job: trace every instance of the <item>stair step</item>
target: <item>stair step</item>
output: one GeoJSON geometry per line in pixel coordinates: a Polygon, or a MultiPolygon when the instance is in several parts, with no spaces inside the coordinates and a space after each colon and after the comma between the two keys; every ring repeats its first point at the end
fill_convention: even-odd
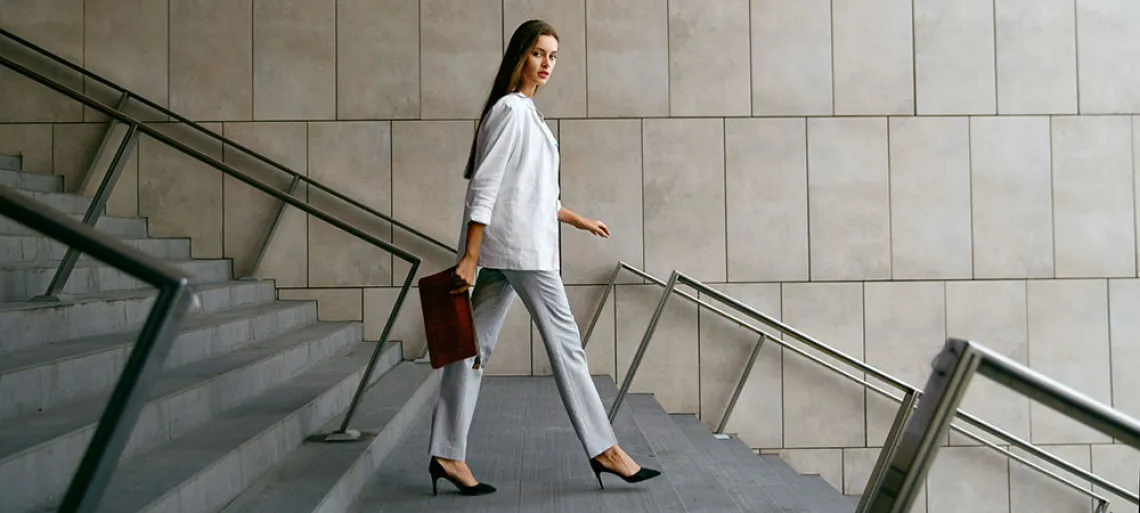
{"type": "Polygon", "coordinates": [[[22,157],[4,154],[0,154],[0,169],[4,169],[18,171],[22,170],[22,157]]]}
{"type": "Polygon", "coordinates": [[[714,473],[746,511],[810,511],[816,513],[849,513],[854,510],[849,500],[818,476],[799,474],[779,457],[771,458],[755,455],[748,446],[735,437],[725,440],[716,439],[704,425],[692,415],[674,415],[674,421],[686,434],[689,439],[708,459],[710,472],[714,473]]]}
{"type": "MultiPolygon", "coordinates": [[[[0,420],[44,410],[94,391],[109,388],[117,379],[137,339],[137,333],[117,333],[68,340],[0,354],[0,398],[0,420]]],[[[180,328],[163,368],[169,369],[215,357],[258,340],[263,340],[316,322],[316,308],[313,302],[273,302],[207,314],[187,319],[180,328]]]]}
{"type": "MultiPolygon", "coordinates": [[[[0,186],[6,187],[18,190],[46,192],[63,192],[63,184],[62,177],[55,175],[49,175],[37,173],[28,173],[6,167],[0,162],[0,186]]],[[[0,159],[4,159],[1,155],[0,159]]]]}
{"type": "MultiPolygon", "coordinates": [[[[57,240],[41,236],[16,236],[0,235],[0,266],[12,263],[30,263],[62,260],[65,256],[69,246],[57,240]]],[[[165,260],[186,260],[191,258],[190,238],[130,238],[119,240],[126,245],[143,253],[165,260]]],[[[93,260],[90,256],[81,253],[80,261],[93,260]]]]}
{"type": "MultiPolygon", "coordinates": [[[[94,227],[99,231],[115,237],[147,238],[147,220],[140,218],[127,218],[108,216],[101,216],[94,227]]],[[[41,233],[9,218],[0,215],[0,235],[30,235],[44,237],[41,233]]],[[[72,214],[68,216],[80,222],[83,218],[83,214],[72,214]]]]}
{"type": "MultiPolygon", "coordinates": [[[[627,408],[622,408],[618,413],[613,424],[615,433],[622,448],[636,461],[645,466],[660,470],[664,468],[656,452],[638,425],[633,412],[627,408]]],[[[673,477],[670,473],[654,479],[655,481],[665,480],[669,486],[650,486],[644,491],[648,496],[648,502],[653,507],[645,506],[644,511],[685,512],[685,503],[671,482],[673,477]]],[[[617,384],[608,376],[594,377],[594,381],[608,413],[618,393],[617,384]]],[[[610,488],[627,486],[643,487],[643,484],[627,485],[610,476],[603,478],[610,488]]],[[[605,510],[626,510],[628,502],[619,500],[615,503],[607,504],[605,510]]],[[[557,406],[553,406],[551,413],[556,411],[557,406]]]]}
{"type": "MultiPolygon", "coordinates": [[[[108,487],[98,511],[107,513],[173,511],[185,513],[214,512],[232,500],[300,445],[311,434],[345,409],[358,385],[375,344],[359,342],[316,364],[297,377],[273,387],[264,393],[217,416],[208,423],[155,450],[120,464],[108,487]]],[[[401,349],[397,343],[387,347],[373,377],[373,383],[399,361],[401,349]]],[[[58,498],[34,511],[54,511],[58,498]]]]}
{"type": "MultiPolygon", "coordinates": [[[[149,315],[157,293],[156,289],[109,292],[72,296],[61,302],[26,302],[0,303],[0,326],[4,326],[4,334],[0,341],[0,351],[22,348],[83,337],[125,332],[138,329],[149,315]]],[[[220,310],[269,303],[275,300],[277,292],[272,281],[232,281],[198,286],[196,290],[200,304],[197,314],[213,313],[220,310]]]]}
{"type": "MultiPolygon", "coordinates": [[[[17,193],[40,203],[47,207],[65,214],[78,215],[82,216],[87,210],[92,201],[91,198],[77,194],[54,192],[46,192],[22,190],[16,189],[17,193]]],[[[100,213],[106,212],[104,208],[100,213]]]]}
{"type": "MultiPolygon", "coordinates": [[[[42,294],[47,288],[57,269],[58,262],[46,262],[42,263],[12,264],[0,265],[0,302],[12,302],[25,301],[42,294]]],[[[141,289],[148,288],[147,284],[122,271],[97,261],[88,260],[77,263],[72,274],[63,289],[62,294],[87,294],[91,293],[141,289]]],[[[214,260],[192,260],[172,261],[168,263],[191,275],[193,283],[198,284],[225,282],[232,279],[232,262],[226,258],[214,260]]]]}
{"type": "MultiPolygon", "coordinates": [[[[125,460],[160,446],[208,423],[218,415],[302,373],[305,369],[346,348],[359,343],[362,329],[359,323],[328,323],[308,326],[276,337],[253,343],[233,352],[164,372],[151,393],[123,455],[125,460]]],[[[78,400],[57,410],[20,419],[3,427],[7,434],[0,444],[0,476],[10,472],[17,481],[5,483],[17,490],[35,490],[18,502],[30,505],[58,495],[64,490],[89,441],[109,394],[109,388],[97,394],[78,400]],[[54,476],[46,483],[43,476],[54,476]]]]}
{"type": "Polygon", "coordinates": [[[804,496],[827,501],[820,506],[822,511],[848,512],[853,505],[859,503],[856,497],[852,503],[852,498],[844,495],[820,476],[816,474],[800,474],[777,454],[765,454],[758,457],[768,463],[770,467],[777,471],[783,479],[790,484],[795,486],[800,496],[804,496]]]}
{"type": "Polygon", "coordinates": [[[626,398],[624,407],[630,410],[638,426],[656,453],[663,472],[667,473],[677,492],[684,502],[687,509],[693,511],[744,512],[716,477],[707,471],[709,460],[692,446],[688,439],[652,395],[642,394],[629,394],[626,398]]]}
{"type": "Polygon", "coordinates": [[[765,462],[756,457],[747,446],[735,438],[724,440],[714,438],[712,434],[694,415],[673,415],[674,421],[690,441],[705,457],[709,472],[719,480],[732,498],[746,511],[784,511],[778,508],[780,503],[763,490],[764,485],[783,484],[782,479],[776,478],[765,462]]]}
{"type": "MultiPolygon", "coordinates": [[[[407,431],[434,401],[438,390],[440,373],[433,372],[430,366],[405,362],[388,372],[363,397],[350,427],[363,433],[361,441],[333,444],[315,441],[305,443],[223,509],[220,513],[280,513],[290,511],[346,511],[385,459],[397,445],[407,431]]],[[[337,416],[319,431],[323,433],[336,432],[343,421],[343,414],[337,416]]]]}

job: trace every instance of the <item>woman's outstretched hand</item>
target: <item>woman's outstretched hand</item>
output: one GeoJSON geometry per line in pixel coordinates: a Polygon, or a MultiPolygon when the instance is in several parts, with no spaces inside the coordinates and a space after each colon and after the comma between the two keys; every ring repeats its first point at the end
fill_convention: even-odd
{"type": "Polygon", "coordinates": [[[476,259],[465,257],[458,264],[455,271],[455,276],[456,288],[451,291],[452,294],[459,294],[467,292],[468,289],[474,285],[477,263],[476,259]]]}
{"type": "Polygon", "coordinates": [[[610,237],[610,232],[607,226],[602,221],[590,219],[582,219],[579,228],[601,237],[606,238],[610,237]]]}

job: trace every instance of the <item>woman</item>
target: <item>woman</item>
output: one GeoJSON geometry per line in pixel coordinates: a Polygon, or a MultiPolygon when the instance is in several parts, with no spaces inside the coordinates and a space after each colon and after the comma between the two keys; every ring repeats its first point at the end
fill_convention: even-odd
{"type": "Polygon", "coordinates": [[[433,418],[430,472],[435,494],[440,477],[452,482],[465,496],[495,492],[495,487],[477,481],[465,462],[466,442],[479,391],[484,366],[488,364],[505,316],[516,295],[521,296],[545,343],[560,395],[601,487],[600,473],[611,473],[628,482],[639,482],[659,475],[658,471],[641,468],[619,447],[587,367],[586,357],[559,273],[559,221],[606,238],[610,230],[601,221],[586,219],[561,206],[558,184],[559,155],[556,142],[531,98],[546,83],[557,62],[558,37],[551,26],[536,19],[521,24],[511,38],[482,114],[463,177],[469,180],[459,247],[462,253],[456,268],[457,293],[464,293],[473,285],[474,322],[480,343],[479,356],[445,366],[433,418]]]}

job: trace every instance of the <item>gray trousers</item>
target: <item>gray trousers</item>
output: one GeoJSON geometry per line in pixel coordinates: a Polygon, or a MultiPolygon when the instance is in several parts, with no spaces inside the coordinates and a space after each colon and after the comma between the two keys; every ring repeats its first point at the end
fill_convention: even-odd
{"type": "Polygon", "coordinates": [[[491,356],[505,318],[516,295],[520,297],[533,319],[544,341],[560,395],[578,437],[588,456],[592,458],[617,443],[600,398],[591,378],[576,322],[572,315],[561,278],[557,271],[524,271],[480,269],[472,297],[475,326],[479,341],[480,369],[472,369],[475,357],[444,366],[439,395],[433,415],[430,451],[432,456],[465,461],[467,440],[485,367],[491,363],[491,356]]]}

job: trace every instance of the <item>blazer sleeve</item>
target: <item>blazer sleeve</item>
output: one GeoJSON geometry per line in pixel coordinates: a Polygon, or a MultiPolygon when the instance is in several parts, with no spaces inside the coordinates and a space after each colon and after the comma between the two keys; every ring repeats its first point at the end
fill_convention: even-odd
{"type": "Polygon", "coordinates": [[[474,174],[469,185],[471,190],[468,222],[474,222],[486,225],[490,223],[493,210],[510,157],[520,144],[525,126],[525,110],[508,102],[503,102],[490,111],[481,128],[480,155],[474,174]]]}

